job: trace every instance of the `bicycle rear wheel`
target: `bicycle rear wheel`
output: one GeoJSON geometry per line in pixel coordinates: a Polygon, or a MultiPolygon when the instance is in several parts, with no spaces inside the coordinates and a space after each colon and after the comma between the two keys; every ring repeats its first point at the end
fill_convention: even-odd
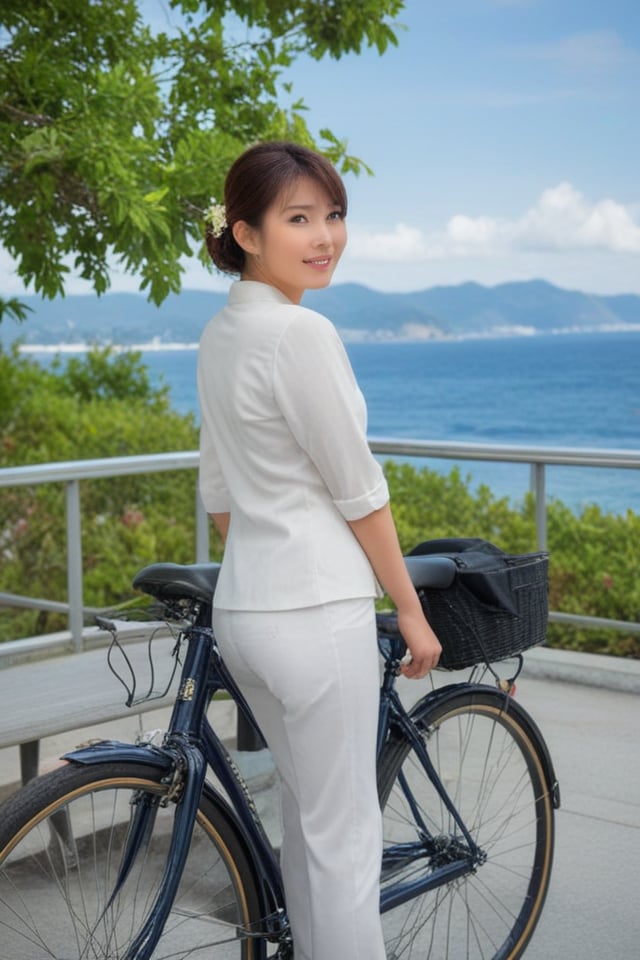
{"type": "MultiPolygon", "coordinates": [[[[0,827],[0,940],[3,956],[15,960],[119,960],[124,957],[153,905],[166,858],[173,822],[174,804],[161,805],[169,787],[160,781],[161,772],[143,764],[114,762],[89,766],[69,764],[30,783],[6,803],[0,827]],[[153,804],[155,814],[123,887],[111,901],[130,822],[140,801],[153,804]]],[[[237,927],[248,928],[259,920],[259,899],[251,866],[233,825],[211,798],[203,794],[180,887],[163,933],[153,955],[154,960],[252,960],[256,956],[254,942],[237,936],[237,927]]]]}
{"type": "MultiPolygon", "coordinates": [[[[383,915],[388,960],[515,960],[521,957],[541,913],[550,877],[554,841],[553,802],[546,780],[543,763],[527,725],[515,710],[505,710],[505,696],[488,687],[463,690],[432,706],[426,698],[411,713],[424,738],[431,761],[474,840],[487,858],[474,871],[396,906],[383,915]]],[[[383,813],[385,847],[408,844],[409,856],[383,860],[382,889],[417,878],[458,857],[466,841],[436,792],[416,756],[404,739],[390,738],[379,763],[379,788],[383,813]],[[432,839],[426,839],[420,818],[432,839]]]]}

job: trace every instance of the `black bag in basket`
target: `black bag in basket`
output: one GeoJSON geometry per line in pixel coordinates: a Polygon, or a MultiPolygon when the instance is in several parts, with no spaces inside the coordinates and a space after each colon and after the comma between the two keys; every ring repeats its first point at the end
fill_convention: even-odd
{"type": "Polygon", "coordinates": [[[445,589],[420,589],[419,594],[424,611],[443,647],[439,667],[454,670],[505,659],[544,641],[548,614],[548,554],[541,552],[515,556],[507,554],[492,543],[476,538],[464,539],[445,539],[426,541],[412,550],[410,555],[430,555],[447,556],[455,561],[457,574],[453,584],[445,589]]]}

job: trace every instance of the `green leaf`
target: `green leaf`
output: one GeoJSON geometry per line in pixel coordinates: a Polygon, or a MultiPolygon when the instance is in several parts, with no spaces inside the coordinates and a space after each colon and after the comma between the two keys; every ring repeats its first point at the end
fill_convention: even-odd
{"type": "Polygon", "coordinates": [[[16,298],[5,299],[0,296],[0,323],[6,317],[14,320],[19,323],[24,322],[27,318],[28,312],[33,312],[31,307],[21,302],[16,298]]]}

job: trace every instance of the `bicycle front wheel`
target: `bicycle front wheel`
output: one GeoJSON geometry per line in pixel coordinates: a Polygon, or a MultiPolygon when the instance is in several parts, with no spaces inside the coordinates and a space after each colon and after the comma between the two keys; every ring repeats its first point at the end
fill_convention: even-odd
{"type": "MultiPolygon", "coordinates": [[[[167,854],[173,823],[174,803],[163,804],[168,788],[161,780],[161,772],[142,764],[115,762],[90,766],[68,765],[30,783],[4,805],[0,834],[0,939],[2,956],[14,960],[122,960],[153,907],[167,854]],[[135,848],[135,861],[115,895],[116,879],[121,872],[127,835],[140,802],[152,806],[153,812],[135,848]]],[[[248,928],[259,919],[259,902],[253,871],[232,823],[209,797],[203,794],[181,883],[162,936],[153,953],[154,960],[253,960],[253,942],[237,932],[248,928]]]]}
{"type": "MultiPolygon", "coordinates": [[[[505,696],[489,687],[475,687],[450,696],[444,702],[429,704],[428,697],[411,712],[435,769],[485,861],[461,877],[416,896],[386,912],[383,921],[388,960],[516,960],[521,957],[541,913],[549,881],[553,849],[553,800],[547,785],[542,759],[524,720],[513,710],[505,709],[505,696]]],[[[404,738],[390,739],[379,764],[379,788],[383,812],[384,843],[389,855],[383,862],[382,891],[432,873],[464,854],[464,837],[429,780],[424,769],[404,738]]]]}

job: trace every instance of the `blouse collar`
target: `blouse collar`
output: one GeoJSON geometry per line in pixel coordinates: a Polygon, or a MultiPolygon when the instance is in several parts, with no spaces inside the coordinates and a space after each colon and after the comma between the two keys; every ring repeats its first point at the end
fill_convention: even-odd
{"type": "Polygon", "coordinates": [[[291,301],[280,291],[271,285],[256,281],[246,280],[237,280],[231,286],[229,292],[229,304],[238,304],[251,302],[266,301],[290,305],[291,301]]]}

